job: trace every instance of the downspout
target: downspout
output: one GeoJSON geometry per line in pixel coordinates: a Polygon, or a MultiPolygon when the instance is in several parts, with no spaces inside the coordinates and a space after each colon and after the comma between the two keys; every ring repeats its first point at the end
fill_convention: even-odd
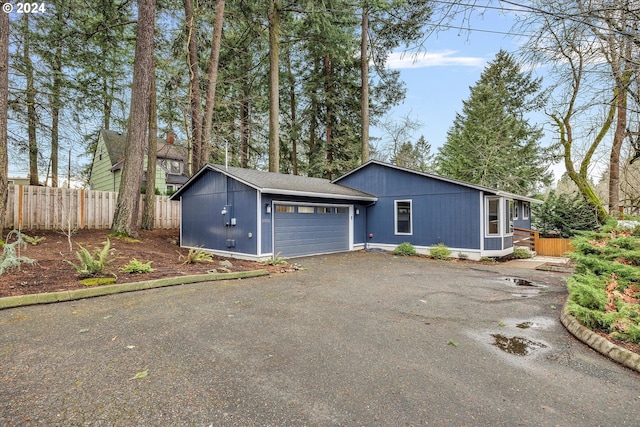
{"type": "Polygon", "coordinates": [[[369,208],[377,203],[375,201],[365,206],[365,215],[366,217],[365,222],[365,226],[364,247],[365,252],[368,248],[368,239],[369,231],[368,233],[369,227],[369,208]]]}

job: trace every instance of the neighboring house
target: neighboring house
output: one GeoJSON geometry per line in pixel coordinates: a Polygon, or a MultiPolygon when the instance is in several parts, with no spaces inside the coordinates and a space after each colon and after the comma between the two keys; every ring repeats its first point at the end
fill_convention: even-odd
{"type": "Polygon", "coordinates": [[[30,185],[30,179],[29,177],[23,178],[25,177],[9,177],[8,180],[8,185],[30,185]]]}
{"type": "MultiPolygon", "coordinates": [[[[127,134],[108,130],[101,130],[99,136],[90,174],[89,182],[91,190],[112,191],[119,191],[127,134]]],[[[188,179],[185,161],[186,156],[185,151],[182,147],[171,144],[159,139],[157,146],[156,188],[162,193],[170,194],[182,186],[188,179]]],[[[145,174],[142,185],[146,185],[147,158],[145,154],[143,169],[145,174]]]]}
{"type": "Polygon", "coordinates": [[[181,202],[181,247],[200,247],[223,255],[252,259],[264,259],[278,255],[288,257],[371,248],[393,249],[402,242],[410,242],[419,252],[428,253],[429,247],[442,242],[452,250],[454,256],[463,255],[473,259],[490,256],[502,256],[513,252],[513,227],[530,228],[530,204],[538,200],[467,183],[407,169],[376,161],[370,161],[332,182],[323,179],[280,174],[230,167],[206,165],[171,197],[181,202]]]}

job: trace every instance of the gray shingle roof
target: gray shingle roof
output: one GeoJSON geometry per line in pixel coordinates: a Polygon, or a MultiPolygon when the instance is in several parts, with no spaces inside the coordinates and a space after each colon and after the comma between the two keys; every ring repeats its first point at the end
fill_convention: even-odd
{"type": "MultiPolygon", "coordinates": [[[[304,196],[325,198],[370,201],[374,201],[378,198],[366,193],[333,183],[326,179],[284,174],[253,170],[235,167],[227,167],[220,165],[214,165],[208,164],[192,177],[190,181],[208,170],[213,170],[231,177],[264,193],[271,194],[304,196]]],[[[172,195],[173,200],[189,187],[189,182],[172,195]]]]}
{"type": "MultiPolygon", "coordinates": [[[[126,141],[126,133],[102,129],[101,131],[102,137],[105,143],[112,166],[124,160],[124,156],[126,141]]],[[[163,139],[158,139],[157,150],[157,158],[162,159],[184,160],[186,156],[183,147],[169,144],[163,139]]]]}
{"type": "Polygon", "coordinates": [[[376,200],[376,197],[366,193],[333,183],[326,179],[294,175],[276,173],[233,167],[227,167],[219,165],[208,165],[213,169],[235,178],[265,193],[306,195],[315,196],[340,196],[348,198],[368,200],[376,200]]]}

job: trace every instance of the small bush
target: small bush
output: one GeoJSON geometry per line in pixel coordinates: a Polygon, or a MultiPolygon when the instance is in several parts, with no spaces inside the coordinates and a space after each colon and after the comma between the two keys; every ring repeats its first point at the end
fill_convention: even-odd
{"type": "Polygon", "coordinates": [[[403,256],[413,256],[417,254],[412,244],[408,242],[403,242],[396,247],[393,252],[394,255],[403,256]]]}
{"type": "Polygon", "coordinates": [[[186,257],[182,255],[179,256],[180,261],[184,258],[183,264],[192,264],[200,262],[213,262],[213,254],[206,252],[201,249],[195,248],[191,248],[188,253],[186,257]]]}
{"type": "Polygon", "coordinates": [[[526,249],[522,248],[515,248],[513,252],[513,257],[517,259],[527,259],[532,258],[532,255],[530,251],[526,249]]]}
{"type": "Polygon", "coordinates": [[[36,261],[27,257],[18,256],[18,252],[22,247],[22,249],[26,248],[26,243],[23,239],[23,234],[16,230],[14,230],[8,233],[6,240],[8,242],[13,235],[17,239],[11,243],[4,243],[2,254],[0,257],[0,276],[7,270],[17,267],[20,267],[21,263],[27,263],[31,264],[36,261]]]}
{"type": "Polygon", "coordinates": [[[430,248],[430,256],[433,258],[441,260],[447,259],[451,254],[451,250],[445,245],[443,243],[439,243],[439,244],[430,248]]]}
{"type": "Polygon", "coordinates": [[[155,270],[151,267],[152,261],[146,262],[148,263],[143,263],[134,258],[119,270],[122,272],[129,274],[134,274],[149,273],[155,270]]]}
{"type": "Polygon", "coordinates": [[[457,256],[460,259],[465,260],[469,258],[468,254],[460,252],[459,252],[457,256]]]}
{"type": "Polygon", "coordinates": [[[105,270],[108,265],[114,261],[114,259],[109,259],[110,244],[110,240],[107,239],[102,249],[96,250],[93,255],[85,248],[79,244],[80,251],[76,251],[76,256],[80,262],[79,264],[75,264],[69,261],[66,261],[74,267],[79,274],[86,277],[99,275],[105,270]]]}
{"type": "Polygon", "coordinates": [[[262,263],[265,265],[276,266],[287,265],[288,263],[286,259],[287,258],[284,258],[280,257],[280,252],[278,252],[274,257],[267,260],[262,263]]]}
{"type": "Polygon", "coordinates": [[[26,243],[33,245],[37,245],[47,238],[43,236],[37,237],[39,236],[34,236],[32,237],[23,233],[22,232],[22,237],[26,243]]]}

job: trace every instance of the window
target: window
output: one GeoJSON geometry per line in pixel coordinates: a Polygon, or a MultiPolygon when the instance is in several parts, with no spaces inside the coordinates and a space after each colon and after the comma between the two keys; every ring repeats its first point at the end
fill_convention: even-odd
{"type": "Polygon", "coordinates": [[[317,209],[317,213],[320,214],[331,214],[332,212],[332,208],[328,207],[318,207],[317,209]]]}
{"type": "Polygon", "coordinates": [[[299,206],[298,209],[298,213],[311,214],[312,214],[315,212],[315,208],[312,206],[299,206]]]}
{"type": "Polygon", "coordinates": [[[180,174],[181,172],[181,162],[174,160],[173,159],[170,163],[170,173],[175,174],[180,174]]]}
{"type": "Polygon", "coordinates": [[[486,232],[488,236],[495,235],[500,235],[500,198],[487,198],[487,216],[486,214],[487,221],[487,225],[486,232]]]}
{"type": "Polygon", "coordinates": [[[528,220],[530,216],[530,206],[528,202],[522,202],[523,218],[523,220],[528,220]]]}
{"type": "Polygon", "coordinates": [[[412,200],[407,200],[405,201],[395,201],[395,234],[405,234],[409,235],[412,234],[412,200]]]}
{"type": "Polygon", "coordinates": [[[513,228],[514,204],[513,200],[509,200],[508,203],[508,210],[507,215],[505,219],[505,229],[507,234],[512,234],[513,232],[513,228]]]}
{"type": "Polygon", "coordinates": [[[513,219],[515,220],[519,219],[519,202],[517,201],[513,201],[513,219]]]}
{"type": "Polygon", "coordinates": [[[346,207],[337,207],[336,210],[336,214],[347,214],[348,212],[348,208],[346,207]]]}
{"type": "Polygon", "coordinates": [[[290,205],[276,205],[276,212],[281,213],[294,213],[295,211],[295,207],[290,205]]]}

